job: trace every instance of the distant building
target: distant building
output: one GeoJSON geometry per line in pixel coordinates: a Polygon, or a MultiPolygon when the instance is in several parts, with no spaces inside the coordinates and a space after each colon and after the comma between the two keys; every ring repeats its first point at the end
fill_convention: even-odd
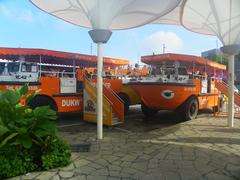
{"type": "Polygon", "coordinates": [[[203,58],[207,58],[213,56],[213,55],[217,55],[222,54],[221,50],[219,49],[210,49],[212,50],[205,51],[201,53],[201,55],[203,58]]]}
{"type": "MultiPolygon", "coordinates": [[[[240,54],[239,54],[235,56],[235,67],[234,65],[235,69],[235,84],[240,91],[240,54]]],[[[218,55],[223,54],[220,49],[210,49],[212,50],[205,51],[201,53],[201,56],[205,58],[209,58],[214,55],[218,55]]]]}

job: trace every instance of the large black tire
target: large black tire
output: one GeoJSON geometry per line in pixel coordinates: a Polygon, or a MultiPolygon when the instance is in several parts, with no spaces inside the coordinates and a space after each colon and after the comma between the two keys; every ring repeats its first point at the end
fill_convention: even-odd
{"type": "Polygon", "coordinates": [[[131,105],[130,99],[128,95],[124,93],[119,93],[118,95],[122,100],[124,103],[124,113],[125,115],[128,114],[130,103],[131,105]]]}
{"type": "Polygon", "coordinates": [[[199,106],[198,101],[196,97],[193,96],[191,97],[185,102],[184,103],[181,107],[180,110],[181,115],[183,116],[184,120],[191,120],[196,118],[198,114],[199,106]]]}
{"type": "Polygon", "coordinates": [[[159,110],[153,109],[152,109],[147,106],[142,102],[141,105],[141,109],[143,114],[147,117],[151,117],[155,115],[158,111],[159,110]]]}
{"type": "Polygon", "coordinates": [[[35,109],[37,107],[44,106],[48,106],[53,110],[57,112],[58,112],[58,109],[56,104],[50,97],[39,95],[36,96],[30,101],[28,105],[33,109],[35,109]]]}

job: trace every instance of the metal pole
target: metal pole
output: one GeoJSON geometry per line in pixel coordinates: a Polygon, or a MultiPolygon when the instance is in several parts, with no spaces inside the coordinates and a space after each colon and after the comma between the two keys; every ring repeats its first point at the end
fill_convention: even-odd
{"type": "Polygon", "coordinates": [[[90,45],[90,53],[92,56],[92,42],[90,45]]]}
{"type": "Polygon", "coordinates": [[[165,54],[165,50],[166,48],[165,44],[163,44],[163,54],[165,54]]]}
{"type": "Polygon", "coordinates": [[[229,127],[233,127],[234,125],[234,56],[240,53],[240,44],[233,44],[231,45],[223,46],[221,49],[223,53],[227,54],[228,56],[228,85],[229,83],[228,94],[229,101],[228,108],[228,123],[229,127]]]}
{"type": "Polygon", "coordinates": [[[97,139],[103,139],[103,80],[102,76],[103,62],[103,43],[99,42],[100,43],[97,43],[98,48],[98,52],[97,69],[97,139]]]}
{"type": "Polygon", "coordinates": [[[234,125],[234,55],[229,55],[228,60],[228,85],[229,83],[228,96],[229,99],[228,104],[228,110],[229,114],[228,119],[228,123],[229,127],[233,127],[234,125]]]}
{"type": "Polygon", "coordinates": [[[193,60],[193,64],[192,75],[194,79],[195,69],[195,62],[193,60]]]}
{"type": "Polygon", "coordinates": [[[75,59],[73,59],[73,78],[77,77],[76,76],[76,66],[75,59]]]}
{"type": "Polygon", "coordinates": [[[40,54],[40,60],[39,69],[40,75],[39,75],[41,78],[41,70],[42,72],[41,66],[42,58],[40,54]]]}
{"type": "Polygon", "coordinates": [[[103,140],[103,80],[102,76],[103,68],[103,44],[107,42],[109,39],[112,33],[110,30],[100,29],[94,29],[88,32],[94,42],[97,43],[98,52],[97,65],[97,139],[101,140],[102,138],[103,140]]]}

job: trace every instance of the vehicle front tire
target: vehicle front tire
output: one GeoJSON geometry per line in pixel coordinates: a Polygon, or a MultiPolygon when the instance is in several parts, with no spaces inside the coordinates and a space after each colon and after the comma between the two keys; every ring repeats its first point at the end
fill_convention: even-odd
{"type": "Polygon", "coordinates": [[[51,109],[57,112],[58,112],[58,109],[56,103],[50,98],[46,96],[38,95],[36,96],[30,101],[28,105],[31,107],[29,108],[35,109],[36,107],[45,106],[49,106],[50,108],[51,109]]]}
{"type": "Polygon", "coordinates": [[[128,114],[129,108],[131,103],[130,102],[130,98],[128,97],[129,96],[123,93],[119,93],[118,95],[122,100],[124,103],[124,113],[125,115],[128,114]]]}
{"type": "Polygon", "coordinates": [[[192,96],[192,97],[189,98],[183,105],[180,109],[180,112],[184,119],[185,120],[191,120],[196,118],[198,114],[199,107],[197,98],[192,96]]]}
{"type": "Polygon", "coordinates": [[[142,102],[141,105],[141,109],[143,114],[147,117],[151,117],[155,115],[158,111],[159,110],[153,109],[152,109],[147,106],[142,102]]]}

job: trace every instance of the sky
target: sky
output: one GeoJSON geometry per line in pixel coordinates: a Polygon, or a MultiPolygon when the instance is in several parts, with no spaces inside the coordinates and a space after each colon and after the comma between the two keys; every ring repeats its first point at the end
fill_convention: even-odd
{"type": "MultiPolygon", "coordinates": [[[[88,34],[89,29],[84,28],[70,24],[45,13],[38,9],[27,0],[0,0],[0,47],[11,47],[34,48],[38,48],[77,53],[85,54],[96,55],[97,51],[96,46],[92,41],[88,34]]],[[[133,64],[140,62],[140,57],[144,55],[159,54],[163,53],[163,44],[165,47],[165,53],[177,53],[201,56],[201,52],[207,50],[221,47],[220,41],[214,36],[201,35],[196,33],[191,32],[179,26],[153,24],[155,25],[146,25],[142,27],[129,30],[114,31],[109,41],[104,47],[104,56],[131,60],[129,61],[133,64]]]]}

